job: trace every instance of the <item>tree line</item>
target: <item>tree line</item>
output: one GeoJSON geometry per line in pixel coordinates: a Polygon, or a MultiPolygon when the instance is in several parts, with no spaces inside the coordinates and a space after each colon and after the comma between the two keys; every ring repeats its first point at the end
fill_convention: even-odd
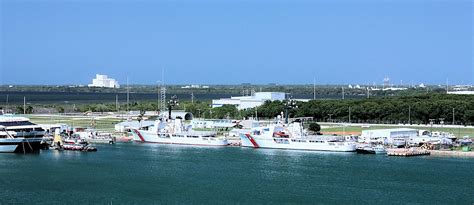
{"type": "MultiPolygon", "coordinates": [[[[337,100],[312,100],[308,102],[297,102],[297,108],[289,110],[289,117],[312,117],[318,121],[322,121],[362,123],[383,123],[392,124],[396,123],[413,124],[428,124],[431,122],[438,124],[457,124],[470,125],[474,124],[474,96],[470,95],[423,94],[419,95],[411,96],[388,97],[365,99],[337,100]]],[[[233,106],[228,105],[223,107],[210,109],[209,115],[214,118],[243,118],[256,117],[266,119],[271,119],[283,114],[287,101],[267,101],[261,106],[252,109],[242,110],[238,110],[233,106]]],[[[196,114],[195,107],[191,106],[186,110],[196,114]]],[[[204,111],[202,106],[200,112],[204,111]]]]}
{"type": "MultiPolygon", "coordinates": [[[[417,94],[419,95],[395,96],[362,99],[330,100],[312,100],[308,102],[296,102],[297,108],[289,109],[289,117],[313,117],[315,121],[365,123],[380,123],[429,124],[431,120],[434,123],[474,125],[474,95],[466,95],[428,94],[417,94]]],[[[193,113],[194,117],[221,119],[246,119],[250,118],[271,119],[283,114],[287,101],[267,101],[262,105],[255,108],[243,110],[239,110],[234,106],[230,105],[226,105],[216,108],[211,108],[210,101],[198,101],[193,102],[187,101],[181,102],[179,106],[175,107],[176,110],[183,110],[193,113]]],[[[32,113],[41,108],[47,108],[56,112],[107,112],[124,111],[128,110],[151,111],[160,109],[158,103],[156,102],[133,102],[128,105],[124,104],[106,103],[73,105],[27,105],[25,113],[32,113]]],[[[23,106],[16,106],[16,113],[23,114],[23,106]]]]}

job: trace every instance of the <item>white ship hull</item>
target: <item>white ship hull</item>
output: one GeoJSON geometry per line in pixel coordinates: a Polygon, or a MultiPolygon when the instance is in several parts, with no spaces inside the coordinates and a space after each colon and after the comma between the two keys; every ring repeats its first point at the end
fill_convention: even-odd
{"type": "Polygon", "coordinates": [[[212,137],[208,137],[196,136],[194,137],[183,134],[177,134],[179,135],[172,134],[158,135],[158,133],[141,130],[132,130],[133,137],[134,141],[150,143],[173,144],[191,145],[210,146],[226,146],[229,144],[227,139],[223,139],[212,137]],[[180,135],[182,137],[176,137],[180,135]]]}
{"type": "Polygon", "coordinates": [[[3,138],[1,139],[0,140],[0,153],[11,153],[16,152],[20,153],[25,152],[33,152],[38,151],[40,147],[40,143],[42,139],[43,138],[3,138]]]}
{"type": "Polygon", "coordinates": [[[13,153],[16,149],[19,146],[17,145],[0,145],[0,153],[13,153]]]}
{"type": "Polygon", "coordinates": [[[263,148],[284,149],[304,150],[323,151],[348,152],[352,152],[356,150],[356,146],[354,143],[344,142],[334,142],[322,141],[324,142],[309,140],[311,139],[300,139],[278,138],[265,138],[253,137],[248,134],[241,134],[240,137],[241,141],[241,145],[244,147],[263,148]]]}

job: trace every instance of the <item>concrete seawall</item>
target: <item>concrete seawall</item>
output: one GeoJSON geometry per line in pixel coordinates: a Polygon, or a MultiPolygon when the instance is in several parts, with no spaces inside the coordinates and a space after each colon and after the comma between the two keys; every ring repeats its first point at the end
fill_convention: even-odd
{"type": "Polygon", "coordinates": [[[474,152],[470,151],[472,152],[453,151],[444,151],[434,150],[430,150],[430,155],[435,156],[445,156],[462,157],[474,157],[474,152]]]}

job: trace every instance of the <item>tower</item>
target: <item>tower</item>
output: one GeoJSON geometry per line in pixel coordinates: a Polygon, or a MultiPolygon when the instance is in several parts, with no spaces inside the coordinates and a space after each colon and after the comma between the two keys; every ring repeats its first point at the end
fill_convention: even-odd
{"type": "Polygon", "coordinates": [[[386,88],[390,87],[390,78],[389,77],[385,77],[383,80],[383,87],[386,88]]]}

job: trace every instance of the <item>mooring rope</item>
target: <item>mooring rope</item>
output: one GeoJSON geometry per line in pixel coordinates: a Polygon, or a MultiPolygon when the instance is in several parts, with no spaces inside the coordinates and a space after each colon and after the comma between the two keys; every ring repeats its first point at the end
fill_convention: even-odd
{"type": "Polygon", "coordinates": [[[27,143],[28,143],[29,146],[32,152],[34,151],[34,150],[30,143],[28,142],[30,141],[25,138],[27,143]]]}

